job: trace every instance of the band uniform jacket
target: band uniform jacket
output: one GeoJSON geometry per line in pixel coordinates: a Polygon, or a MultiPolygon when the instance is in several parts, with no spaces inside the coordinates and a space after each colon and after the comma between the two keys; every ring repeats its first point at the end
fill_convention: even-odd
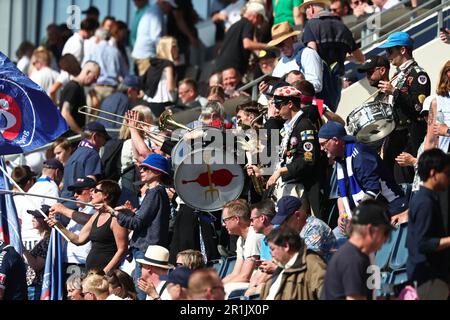
{"type": "Polygon", "coordinates": [[[289,173],[282,175],[282,182],[299,183],[303,184],[307,191],[318,179],[317,169],[320,157],[320,147],[318,137],[318,133],[312,122],[307,118],[305,114],[302,114],[297,120],[287,142],[287,146],[282,155],[282,166],[287,167],[289,173]]]}

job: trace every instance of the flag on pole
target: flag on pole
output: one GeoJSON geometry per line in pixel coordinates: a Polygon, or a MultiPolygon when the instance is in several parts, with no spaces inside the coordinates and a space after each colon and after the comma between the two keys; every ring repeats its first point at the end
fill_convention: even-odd
{"type": "Polygon", "coordinates": [[[0,52],[0,155],[17,154],[31,151],[55,140],[68,130],[68,125],[55,105],[45,92],[35,83],[22,73],[17,68],[4,54],[0,52]]]}
{"type": "MultiPolygon", "coordinates": [[[[0,197],[0,239],[14,247],[17,252],[22,256],[22,247],[21,232],[20,225],[15,205],[12,194],[2,194],[0,197]]],[[[0,172],[0,189],[7,190],[11,190],[11,186],[7,176],[5,176],[1,170],[0,172]]],[[[0,157],[0,166],[6,170],[6,169],[3,157],[0,157]]]]}
{"type": "Polygon", "coordinates": [[[42,287],[41,296],[40,300],[62,300],[63,298],[64,275],[63,274],[63,262],[62,239],[60,234],[53,229],[51,233],[51,237],[49,243],[46,259],[42,287]]]}

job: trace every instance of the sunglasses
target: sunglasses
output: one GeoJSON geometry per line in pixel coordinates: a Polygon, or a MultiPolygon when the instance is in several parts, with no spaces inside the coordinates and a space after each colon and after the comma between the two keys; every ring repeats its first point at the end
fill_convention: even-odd
{"type": "Polygon", "coordinates": [[[278,110],[280,110],[283,106],[289,102],[289,100],[287,100],[280,98],[274,97],[273,101],[274,105],[274,107],[278,110]]]}

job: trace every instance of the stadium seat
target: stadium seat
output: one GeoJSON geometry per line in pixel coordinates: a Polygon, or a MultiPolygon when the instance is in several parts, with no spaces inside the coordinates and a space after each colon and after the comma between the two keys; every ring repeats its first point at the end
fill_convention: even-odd
{"type": "Polygon", "coordinates": [[[236,262],[236,256],[231,256],[233,257],[226,257],[221,270],[219,275],[220,275],[221,278],[223,278],[232,272],[234,268],[234,266],[236,262]]]}
{"type": "Polygon", "coordinates": [[[245,293],[247,289],[235,289],[237,290],[233,290],[229,295],[227,300],[241,300],[245,299],[244,296],[245,293]]]}

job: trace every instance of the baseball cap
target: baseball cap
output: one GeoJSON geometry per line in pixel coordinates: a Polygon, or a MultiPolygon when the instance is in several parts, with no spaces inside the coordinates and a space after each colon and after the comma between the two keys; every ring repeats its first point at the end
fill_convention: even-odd
{"type": "Polygon", "coordinates": [[[184,288],[188,288],[188,282],[189,278],[192,273],[192,270],[184,266],[182,266],[174,269],[167,274],[162,275],[160,276],[160,280],[165,281],[169,283],[177,284],[184,288]]]}
{"type": "Polygon", "coordinates": [[[107,140],[111,139],[104,126],[104,125],[98,122],[90,122],[85,126],[85,130],[89,131],[103,134],[107,140]]]}
{"type": "Polygon", "coordinates": [[[361,73],[369,71],[374,69],[377,67],[384,67],[388,69],[390,67],[388,59],[384,56],[371,56],[361,65],[357,68],[357,71],[361,73]]]}
{"type": "Polygon", "coordinates": [[[329,121],[321,127],[319,131],[318,137],[324,139],[330,139],[335,137],[339,139],[343,140],[347,142],[355,142],[356,140],[354,136],[348,135],[343,125],[334,121],[329,121]]]}
{"type": "Polygon", "coordinates": [[[84,14],[91,14],[99,16],[100,14],[99,10],[98,8],[94,6],[90,6],[89,8],[81,12],[84,14]]]}
{"type": "Polygon", "coordinates": [[[362,202],[359,206],[354,209],[351,221],[353,224],[366,225],[370,224],[375,225],[385,225],[392,228],[387,212],[386,208],[384,208],[381,204],[374,200],[370,200],[362,202]]]}
{"type": "Polygon", "coordinates": [[[274,48],[268,48],[260,51],[258,57],[258,61],[259,59],[268,58],[277,58],[278,54],[277,55],[277,50],[274,48]]]}
{"type": "Polygon", "coordinates": [[[86,177],[84,178],[78,178],[75,183],[69,186],[68,185],[68,190],[71,191],[73,191],[81,189],[90,189],[95,187],[96,186],[96,182],[92,178],[86,177]]]}
{"type": "Polygon", "coordinates": [[[50,159],[46,160],[45,160],[43,164],[44,168],[55,169],[65,170],[64,169],[64,167],[62,163],[55,158],[50,159]]]}
{"type": "Polygon", "coordinates": [[[380,46],[378,47],[381,48],[388,48],[398,46],[413,46],[413,41],[409,34],[405,32],[394,32],[388,37],[386,42],[380,46]]]}
{"type": "MultiPolygon", "coordinates": [[[[39,210],[27,210],[27,214],[28,213],[32,215],[36,218],[39,218],[44,219],[44,217],[40,212],[39,210]]],[[[41,210],[47,215],[49,214],[49,211],[51,207],[49,205],[45,205],[45,204],[41,206],[41,210]]]]}
{"type": "Polygon", "coordinates": [[[271,224],[276,225],[280,225],[287,219],[295,212],[300,209],[302,205],[302,201],[299,198],[291,196],[283,196],[277,203],[277,212],[271,221],[271,224]]]}
{"type": "Polygon", "coordinates": [[[141,83],[139,77],[135,75],[129,75],[125,77],[123,81],[123,85],[127,87],[132,88],[140,89],[141,87],[141,83]]]}

